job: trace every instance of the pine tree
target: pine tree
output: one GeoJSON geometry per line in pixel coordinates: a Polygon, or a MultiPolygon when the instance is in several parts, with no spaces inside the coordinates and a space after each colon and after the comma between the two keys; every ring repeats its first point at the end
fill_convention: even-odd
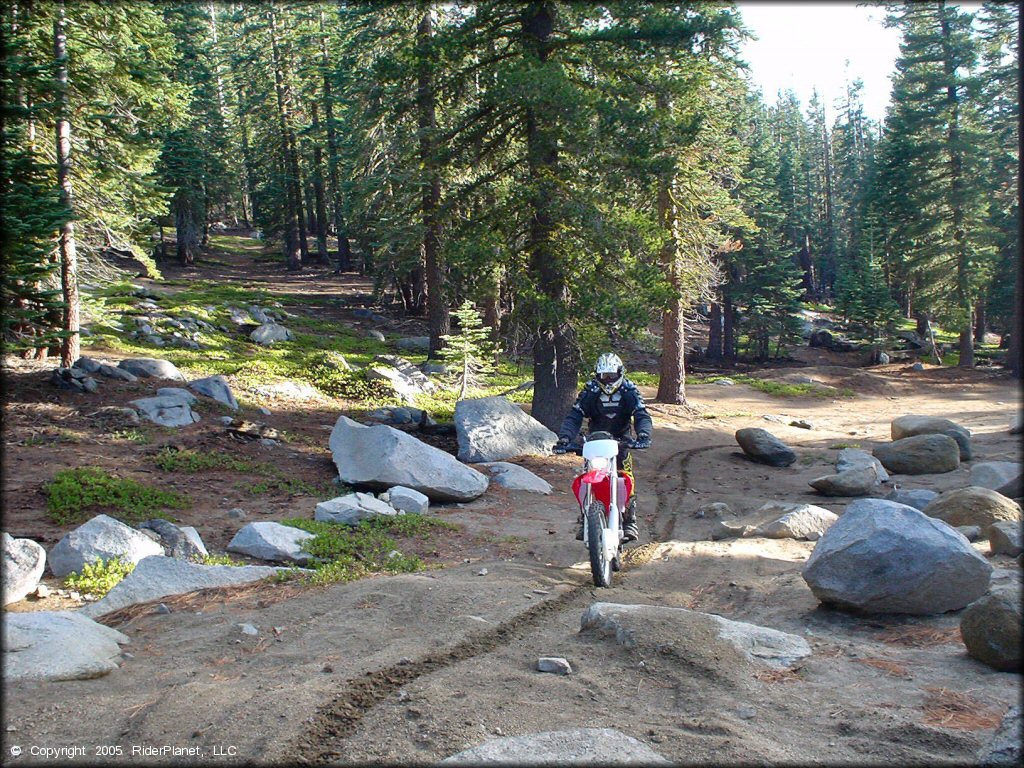
{"type": "Polygon", "coordinates": [[[470,388],[479,387],[485,374],[493,373],[496,351],[489,332],[472,302],[466,301],[452,313],[458,321],[459,330],[458,334],[448,334],[443,337],[444,345],[440,352],[440,357],[446,364],[458,387],[457,399],[462,400],[470,388]]]}

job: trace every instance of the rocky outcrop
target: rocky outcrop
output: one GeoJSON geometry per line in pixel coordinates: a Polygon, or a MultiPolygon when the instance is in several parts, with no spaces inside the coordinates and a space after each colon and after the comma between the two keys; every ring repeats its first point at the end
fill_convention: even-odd
{"type": "Polygon", "coordinates": [[[949,526],[913,508],[880,499],[861,499],[850,504],[842,516],[820,539],[802,571],[803,577],[816,597],[823,603],[854,611],[873,613],[935,614],[960,609],[981,596],[988,589],[992,568],[971,546],[967,540],[949,526]]]}
{"type": "Polygon", "coordinates": [[[48,558],[50,570],[56,577],[61,578],[73,572],[80,573],[84,565],[117,558],[125,562],[136,563],[146,557],[165,554],[163,548],[150,537],[107,515],[98,515],[63,537],[50,552],[48,558]]]}
{"type": "Polygon", "coordinates": [[[755,461],[775,467],[785,467],[791,465],[796,459],[796,453],[768,431],[760,428],[747,428],[738,430],[735,434],[735,439],[745,454],[755,461]]]}
{"type": "Polygon", "coordinates": [[[458,459],[468,462],[494,462],[521,455],[549,455],[557,439],[557,435],[524,412],[522,408],[501,396],[459,401],[455,405],[454,420],[459,448],[458,459]]]}
{"type": "Polygon", "coordinates": [[[44,548],[35,541],[25,538],[15,538],[3,531],[2,538],[2,586],[3,606],[19,601],[35,590],[38,585],[46,564],[46,554],[44,548]]]}
{"type": "Polygon", "coordinates": [[[953,438],[943,434],[924,434],[901,439],[875,448],[873,454],[889,472],[900,474],[935,474],[949,472],[958,468],[960,464],[960,448],[953,438]]]}
{"type": "Polygon", "coordinates": [[[995,522],[1004,521],[1021,522],[1022,514],[1020,505],[990,489],[972,486],[944,493],[927,505],[923,511],[928,516],[940,519],[954,527],[975,525],[980,527],[983,535],[987,536],[987,528],[995,522]]]}
{"type": "Polygon", "coordinates": [[[435,385],[426,375],[410,362],[400,357],[389,355],[380,355],[375,358],[374,364],[367,368],[367,378],[387,381],[402,400],[408,404],[414,403],[417,395],[434,391],[435,385]]]}
{"type": "Polygon", "coordinates": [[[204,565],[174,558],[148,557],[139,562],[133,571],[98,601],[84,605],[79,612],[91,617],[97,617],[131,605],[208,588],[228,586],[253,582],[275,575],[282,568],[267,566],[256,566],[204,565]]]}
{"type": "Polygon", "coordinates": [[[120,645],[128,643],[130,639],[120,632],[93,621],[81,612],[61,611],[30,611],[5,613],[3,631],[3,666],[5,682],[85,680],[103,676],[118,667],[121,654],[120,645]]]}
{"type": "Polygon", "coordinates": [[[350,485],[376,490],[385,490],[396,485],[408,487],[427,495],[432,502],[469,501],[483,494],[488,486],[488,478],[481,473],[460,463],[450,454],[428,445],[387,425],[364,426],[344,416],[340,416],[331,433],[329,444],[341,481],[350,485]]]}

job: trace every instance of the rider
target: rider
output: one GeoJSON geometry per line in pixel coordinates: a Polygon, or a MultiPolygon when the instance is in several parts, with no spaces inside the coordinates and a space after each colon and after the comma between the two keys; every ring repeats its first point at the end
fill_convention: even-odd
{"type": "MultiPolygon", "coordinates": [[[[634,383],[625,378],[623,362],[616,354],[608,352],[600,355],[595,366],[593,380],[587,383],[561,425],[558,441],[554,449],[555,453],[565,453],[580,431],[584,417],[588,418],[590,432],[605,431],[618,440],[629,437],[631,425],[635,427],[636,438],[633,448],[650,448],[653,423],[639,391],[634,383]]],[[[636,495],[634,491],[626,505],[623,516],[624,541],[635,541],[639,535],[636,519],[636,495]]],[[[632,478],[632,458],[626,446],[621,444],[617,463],[620,470],[632,478]]],[[[583,540],[583,518],[581,511],[575,538],[583,540]]]]}

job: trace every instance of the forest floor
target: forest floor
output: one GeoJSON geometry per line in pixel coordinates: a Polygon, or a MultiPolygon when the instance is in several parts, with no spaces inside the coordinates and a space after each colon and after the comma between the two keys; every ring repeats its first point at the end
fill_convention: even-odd
{"type": "MultiPolygon", "coordinates": [[[[99,680],[4,685],[4,764],[48,762],[28,753],[29,747],[85,746],[83,762],[143,764],[291,764],[298,762],[429,764],[491,738],[582,727],[614,727],[681,764],[970,764],[1009,706],[1021,699],[1021,675],[996,672],[968,657],[959,638],[957,613],[925,617],[859,616],[821,609],[799,574],[813,542],[752,538],[711,542],[715,518],[695,514],[710,502],[725,502],[742,521],[768,500],[810,502],[841,512],[848,501],[818,496],[807,481],[832,472],[837,449],[887,443],[891,419],[910,412],[948,417],[972,430],[976,460],[1020,460],[1020,448],[1006,428],[1020,406],[1020,388],[1001,372],[893,365],[861,368],[854,357],[802,349],[790,367],[774,368],[767,374],[784,382],[797,373],[853,393],[844,397],[779,397],[743,385],[688,385],[689,408],[660,404],[645,390],[655,423],[654,446],[636,458],[643,535],[609,590],[591,586],[583,545],[573,539],[574,505],[568,487],[579,460],[568,455],[517,459],[556,488],[550,497],[493,488],[472,503],[434,506],[434,514],[458,527],[399,542],[402,551],[419,554],[429,566],[423,572],[319,587],[267,583],[164,599],[168,614],[147,606],[105,620],[132,639],[122,667],[99,680]],[[581,615],[594,602],[686,607],[802,635],[814,653],[787,673],[748,669],[698,643],[640,641],[632,649],[579,629],[581,615]],[[778,470],[747,461],[732,437],[738,428],[766,427],[798,451],[797,463],[778,470]],[[564,677],[535,671],[539,656],[566,657],[574,672],[564,677]],[[766,414],[808,420],[811,431],[763,420],[766,414]],[[199,749],[198,755],[144,752],[162,746],[199,749]],[[98,747],[120,745],[121,753],[99,759],[98,747]],[[242,622],[257,626],[257,637],[240,633],[242,622]],[[8,755],[14,743],[24,750],[17,762],[8,755]]],[[[174,430],[152,430],[145,445],[113,438],[89,418],[98,405],[124,405],[168,382],[102,380],[102,397],[57,390],[48,380],[54,364],[7,359],[4,374],[3,530],[51,547],[71,529],[47,518],[44,485],[59,469],[87,465],[103,467],[165,489],[189,492],[194,504],[173,514],[179,524],[196,526],[210,551],[219,553],[244,522],[312,516],[317,498],[290,485],[218,470],[186,476],[157,470],[152,459],[165,446],[224,452],[276,469],[276,476],[324,489],[336,475],[326,440],[341,410],[329,398],[307,401],[265,396],[270,415],[243,408],[241,417],[266,423],[289,437],[278,447],[234,439],[217,419],[221,411],[199,404],[200,423],[174,430]],[[247,511],[245,521],[228,516],[235,507],[247,511]]],[[[349,311],[289,302],[289,297],[370,296],[367,281],[319,267],[292,275],[277,264],[239,253],[166,276],[226,277],[262,286],[295,314],[335,311],[340,322],[355,322],[349,311]]],[[[892,478],[902,486],[947,490],[968,484],[969,464],[947,474],[892,478]]],[[[54,596],[11,604],[10,611],[74,609],[74,601],[54,596]]],[[[978,546],[996,568],[1020,570],[1017,562],[978,546]]],[[[109,350],[85,348],[83,354],[116,362],[109,350]]],[[[393,325],[415,336],[422,330],[396,317],[393,325]]]]}

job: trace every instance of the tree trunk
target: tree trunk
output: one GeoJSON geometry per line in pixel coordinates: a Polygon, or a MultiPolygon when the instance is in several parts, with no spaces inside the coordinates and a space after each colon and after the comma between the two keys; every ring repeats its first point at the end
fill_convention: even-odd
{"type": "Polygon", "coordinates": [[[979,299],[975,306],[974,339],[977,344],[984,344],[987,323],[986,312],[986,308],[984,299],[979,299]]]}
{"type": "Polygon", "coordinates": [[[322,169],[323,158],[319,137],[320,133],[317,103],[314,99],[311,104],[314,138],[313,165],[313,181],[315,204],[315,227],[317,247],[317,259],[319,264],[327,266],[330,262],[327,243],[327,223],[324,179],[322,169]]]}
{"type": "Polygon", "coordinates": [[[671,197],[671,177],[663,177],[659,182],[657,209],[659,225],[669,234],[660,253],[661,269],[673,291],[667,307],[663,311],[663,334],[662,349],[659,369],[660,375],[657,399],[664,404],[686,404],[685,389],[685,332],[683,321],[682,290],[680,284],[677,245],[674,234],[675,212],[671,197]]]}
{"type": "Polygon", "coordinates": [[[726,362],[731,363],[735,362],[736,354],[735,329],[735,313],[734,306],[727,288],[723,293],[723,301],[722,305],[723,319],[723,358],[726,362]]]}
{"type": "Polygon", "coordinates": [[[176,256],[183,265],[188,266],[193,264],[195,252],[199,244],[199,236],[195,212],[193,208],[194,200],[193,196],[188,189],[181,188],[175,196],[174,201],[176,240],[176,256]]]}
{"type": "Polygon", "coordinates": [[[71,129],[68,117],[68,69],[66,43],[64,2],[59,2],[54,23],[54,57],[56,68],[55,79],[58,103],[58,112],[55,126],[56,144],[57,174],[60,201],[70,212],[60,230],[58,244],[61,266],[61,281],[64,304],[62,330],[68,335],[61,341],[61,366],[70,368],[80,355],[79,314],[80,310],[77,277],[77,258],[73,219],[73,195],[70,175],[71,167],[71,129]]]}
{"type": "MultiPolygon", "coordinates": [[[[536,279],[540,300],[534,300],[534,387],[531,412],[533,419],[556,431],[575,400],[579,369],[579,346],[574,330],[563,318],[568,299],[568,280],[564,266],[552,245],[556,222],[552,211],[559,173],[557,107],[539,100],[528,102],[526,113],[526,138],[530,189],[529,202],[532,214],[527,243],[531,275],[536,279]]],[[[522,29],[533,63],[542,65],[548,61],[555,18],[555,5],[549,0],[543,0],[530,5],[522,17],[522,29]]]]}
{"type": "Polygon", "coordinates": [[[1018,379],[1024,378],[1024,366],[1022,366],[1022,348],[1021,339],[1023,327],[1022,322],[1022,300],[1024,300],[1024,268],[1018,260],[1016,268],[1013,317],[1006,360],[1006,364],[1012,375],[1018,379]]]}
{"type": "Polygon", "coordinates": [[[302,211],[302,198],[294,139],[289,122],[289,99],[284,79],[283,62],[278,42],[276,13],[271,5],[269,15],[272,54],[278,109],[278,117],[282,148],[286,192],[285,215],[285,237],[287,266],[289,270],[297,271],[302,269],[304,255],[301,240],[304,240],[305,230],[302,211]]]}
{"type": "Polygon", "coordinates": [[[710,305],[709,320],[709,339],[707,353],[707,358],[711,360],[721,360],[723,355],[722,330],[722,309],[719,303],[715,302],[710,305]]]}
{"type": "Polygon", "coordinates": [[[337,238],[337,272],[346,272],[352,270],[352,257],[350,244],[344,218],[343,201],[339,170],[339,152],[333,114],[333,98],[329,72],[330,63],[328,54],[323,10],[321,8],[319,16],[321,53],[323,69],[323,94],[327,135],[328,161],[332,214],[337,238]]]}
{"type": "Polygon", "coordinates": [[[420,162],[425,174],[421,207],[424,226],[422,248],[426,287],[428,324],[430,341],[429,356],[436,358],[443,345],[442,337],[450,332],[450,320],[445,294],[445,272],[440,247],[440,229],[439,212],[441,193],[440,170],[437,166],[435,138],[437,124],[433,77],[433,60],[430,54],[431,39],[433,34],[430,6],[427,2],[417,32],[418,54],[418,79],[417,100],[420,162]]]}

